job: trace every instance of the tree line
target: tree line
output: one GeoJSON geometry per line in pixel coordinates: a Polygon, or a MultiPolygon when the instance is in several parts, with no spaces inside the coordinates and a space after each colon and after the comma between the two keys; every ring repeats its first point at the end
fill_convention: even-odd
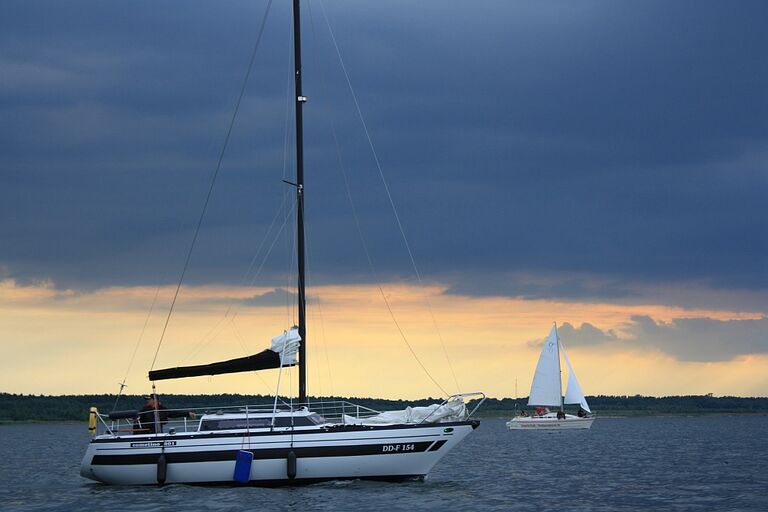
{"type": "MultiPolygon", "coordinates": [[[[768,397],[715,397],[711,395],[697,395],[656,397],[636,395],[632,396],[616,396],[599,395],[586,397],[591,408],[600,414],[633,415],[690,414],[768,414],[768,397]]],[[[119,398],[112,394],[88,395],[65,395],[59,396],[0,393],[0,422],[49,421],[86,421],[90,406],[96,406],[101,413],[116,410],[139,410],[146,402],[141,395],[126,395],[119,398]]],[[[213,411],[218,407],[240,406],[246,404],[262,405],[271,403],[274,397],[259,395],[224,394],[210,395],[180,395],[170,394],[161,396],[161,400],[167,407],[175,409],[209,409],[213,411]]],[[[325,401],[346,400],[374,410],[392,410],[403,409],[408,406],[425,406],[442,400],[438,398],[427,398],[419,400],[392,400],[372,398],[337,397],[311,397],[310,401],[325,401]]],[[[516,409],[526,408],[527,398],[488,398],[476,413],[481,416],[509,416],[516,409]]],[[[469,402],[468,407],[473,408],[476,402],[469,402]]]]}

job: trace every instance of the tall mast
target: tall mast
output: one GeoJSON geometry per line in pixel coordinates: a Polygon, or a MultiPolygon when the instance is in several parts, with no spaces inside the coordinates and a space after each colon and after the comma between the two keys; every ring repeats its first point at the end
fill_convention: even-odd
{"type": "Polygon", "coordinates": [[[306,402],[306,310],[305,283],[305,247],[304,224],[304,183],[303,160],[303,128],[302,109],[306,98],[302,94],[301,57],[300,0],[293,0],[293,28],[294,44],[295,88],[296,146],[297,224],[297,254],[298,276],[298,306],[299,334],[301,338],[299,349],[299,402],[306,402]]]}

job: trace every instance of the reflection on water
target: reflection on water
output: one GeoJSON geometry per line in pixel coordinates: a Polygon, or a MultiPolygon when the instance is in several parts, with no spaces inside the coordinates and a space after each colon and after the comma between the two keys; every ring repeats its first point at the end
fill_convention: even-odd
{"type": "Polygon", "coordinates": [[[599,418],[590,431],[553,432],[506,431],[503,420],[487,420],[439,464],[425,482],[386,483],[357,481],[331,482],[296,488],[204,487],[177,485],[162,487],[113,487],[92,483],[79,476],[79,465],[88,437],[85,425],[0,425],[0,511],[112,510],[149,512],[188,509],[226,511],[255,510],[377,510],[398,511],[435,509],[452,510],[562,510],[607,511],[688,510],[696,511],[763,510],[768,506],[768,417],[719,417],[599,418]]]}

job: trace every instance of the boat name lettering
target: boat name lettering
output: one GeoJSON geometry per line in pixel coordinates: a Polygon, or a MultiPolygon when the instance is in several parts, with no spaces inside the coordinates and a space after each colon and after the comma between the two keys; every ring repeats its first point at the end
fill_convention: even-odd
{"type": "Polygon", "coordinates": [[[392,444],[390,445],[383,445],[383,452],[406,452],[415,451],[415,444],[392,444]]]}
{"type": "Polygon", "coordinates": [[[167,446],[174,446],[178,443],[175,441],[151,441],[147,442],[135,442],[130,444],[131,447],[142,448],[147,448],[167,446]]]}

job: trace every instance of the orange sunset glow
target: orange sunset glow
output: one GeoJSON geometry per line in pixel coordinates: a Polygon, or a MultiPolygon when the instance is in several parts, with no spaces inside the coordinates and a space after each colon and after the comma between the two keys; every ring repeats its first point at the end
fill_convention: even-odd
{"type": "MultiPolygon", "coordinates": [[[[425,367],[447,392],[482,390],[492,396],[514,396],[516,382],[518,394],[526,397],[539,349],[537,342],[545,337],[552,321],[577,327],[584,323],[618,334],[616,341],[582,346],[562,335],[572,360],[579,367],[582,383],[587,394],[676,394],[759,395],[768,392],[768,357],[755,355],[738,356],[726,361],[680,361],[661,351],[639,345],[626,330],[633,315],[646,315],[658,322],[669,322],[676,318],[716,318],[720,320],[760,320],[759,313],[687,309],[652,304],[632,305],[525,300],[495,297],[465,297],[445,294],[442,286],[383,285],[398,323],[425,367]],[[433,324],[430,308],[440,328],[433,324]]],[[[113,393],[128,367],[156,291],[159,297],[128,374],[129,394],[149,391],[147,376],[174,288],[113,287],[84,292],[57,289],[51,282],[24,286],[7,279],[0,284],[0,317],[8,340],[25,340],[21,343],[3,343],[4,357],[0,363],[0,390],[50,394],[113,393]]],[[[357,285],[313,287],[309,299],[309,387],[312,395],[374,396],[416,398],[443,394],[421,369],[400,336],[376,286],[357,285]]],[[[184,288],[158,357],[157,367],[197,364],[246,355],[267,348],[270,338],[294,323],[293,306],[278,305],[247,306],[241,301],[273,290],[244,287],[204,286],[184,288]]],[[[165,393],[273,393],[278,371],[186,379],[160,383],[159,388],[165,393]]],[[[291,368],[283,391],[296,391],[291,368]]]]}

